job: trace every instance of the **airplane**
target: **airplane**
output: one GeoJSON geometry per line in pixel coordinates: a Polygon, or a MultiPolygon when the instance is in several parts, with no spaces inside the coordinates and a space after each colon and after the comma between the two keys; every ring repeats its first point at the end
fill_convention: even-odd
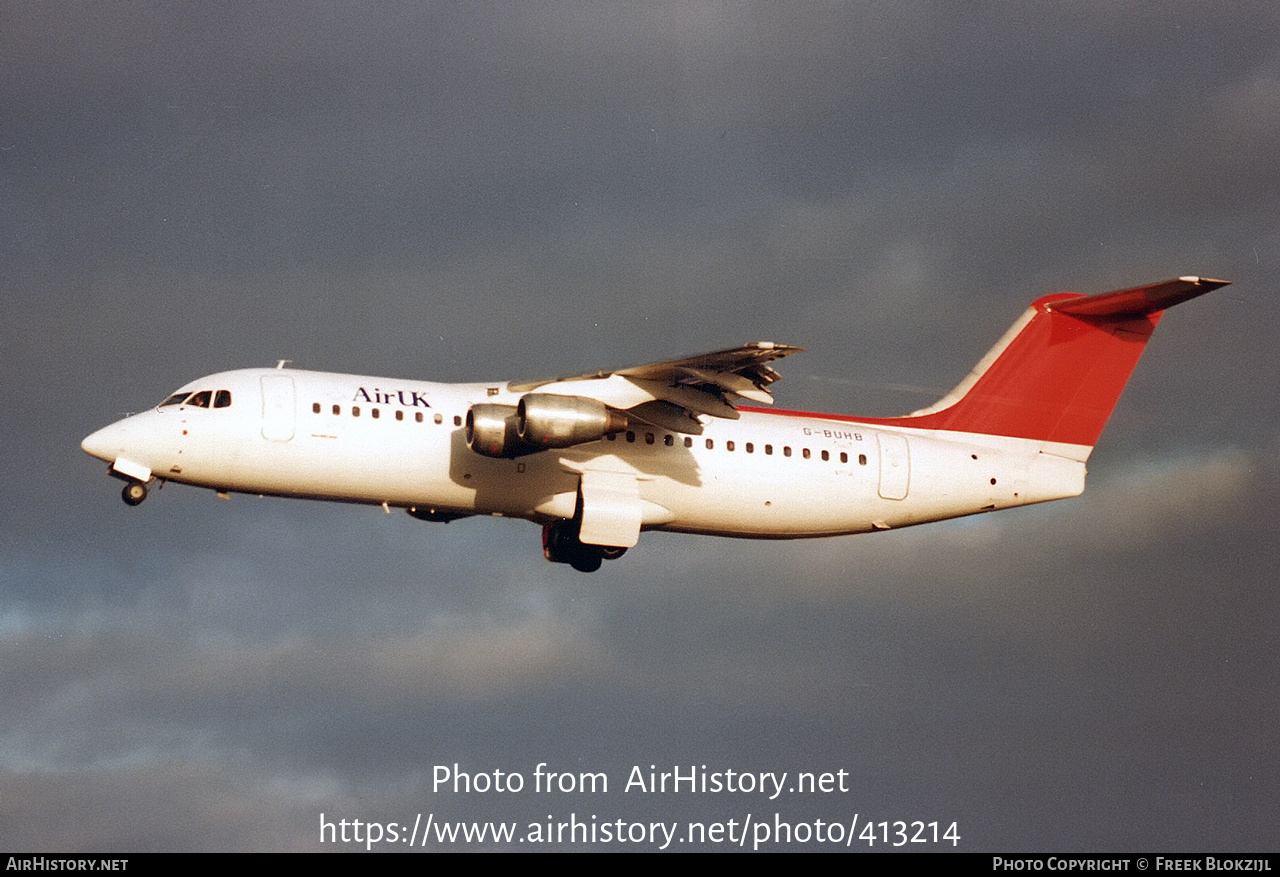
{"type": "Polygon", "coordinates": [[[903,417],[873,418],[772,409],[771,385],[780,378],[770,364],[801,349],[769,341],[635,367],[539,381],[453,384],[298,370],[284,366],[222,372],[190,382],[149,410],[126,417],[84,438],[83,451],[108,463],[108,475],[124,480],[123,500],[134,507],[145,500],[152,482],[173,482],[214,489],[223,498],[234,492],[399,507],[423,521],[445,522],[476,515],[522,518],[541,524],[545,559],[591,573],[636,545],[644,529],[762,539],[820,537],[885,530],[1079,495],[1084,490],[1087,460],[1164,310],[1228,283],[1188,276],[1102,294],[1057,293],[1038,298],[955,388],[935,403],[903,417]]]}

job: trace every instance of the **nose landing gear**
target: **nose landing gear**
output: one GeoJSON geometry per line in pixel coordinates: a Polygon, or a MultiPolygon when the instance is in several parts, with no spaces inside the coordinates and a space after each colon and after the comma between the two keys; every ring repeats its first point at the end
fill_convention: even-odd
{"type": "Polygon", "coordinates": [[[137,481],[132,480],[126,483],[122,491],[122,498],[125,503],[130,506],[136,506],[142,503],[146,498],[148,494],[147,484],[137,481]]]}

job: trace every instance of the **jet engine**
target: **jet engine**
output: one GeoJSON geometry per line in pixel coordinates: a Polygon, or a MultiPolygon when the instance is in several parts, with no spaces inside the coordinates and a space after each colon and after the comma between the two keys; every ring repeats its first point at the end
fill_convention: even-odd
{"type": "Polygon", "coordinates": [[[517,430],[517,414],[515,406],[494,404],[475,404],[467,411],[465,426],[465,434],[468,447],[481,455],[499,458],[511,458],[537,452],[538,448],[529,446],[520,439],[517,430]]]}
{"type": "Polygon", "coordinates": [[[517,407],[517,433],[522,441],[537,448],[562,448],[602,439],[606,435],[625,430],[628,424],[626,417],[597,400],[583,397],[532,393],[521,397],[517,407]]]}
{"type": "Polygon", "coordinates": [[[466,439],[468,447],[482,455],[500,458],[512,458],[526,455],[550,448],[564,448],[601,439],[606,435],[625,430],[628,424],[626,416],[608,408],[603,402],[583,397],[531,393],[522,397],[517,406],[494,404],[476,404],[469,408],[466,419],[466,439]]]}

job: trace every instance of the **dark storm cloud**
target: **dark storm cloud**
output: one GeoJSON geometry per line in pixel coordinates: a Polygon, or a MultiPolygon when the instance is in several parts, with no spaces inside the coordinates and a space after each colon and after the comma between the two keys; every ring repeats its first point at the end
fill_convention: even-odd
{"type": "MultiPolygon", "coordinates": [[[[1048,21],[998,12],[959,22],[924,9],[860,16],[832,6],[799,14],[748,7],[634,7],[608,15],[577,7],[505,8],[495,15],[410,9],[379,23],[352,12],[291,16],[247,11],[195,15],[180,6],[100,15],[73,7],[15,28],[14,107],[25,117],[13,160],[37,150],[57,155],[44,182],[68,196],[56,232],[87,235],[97,258],[155,253],[194,262],[265,267],[302,259],[339,262],[440,257],[456,245],[528,239],[527,227],[605,221],[660,233],[672,220],[704,222],[732,208],[768,212],[779,199],[827,200],[871,191],[892,228],[895,209],[874,186],[887,173],[965,172],[964,164],[1056,167],[1047,136],[1118,173],[1145,155],[1150,137],[1203,140],[1219,131],[1213,111],[1231,84],[1250,81],[1248,62],[1270,48],[1262,33],[1233,34],[1233,50],[1225,61],[1205,51],[1227,22],[1192,22],[1175,7],[1160,15],[1051,13],[1048,21]],[[41,40],[62,33],[72,66],[52,65],[41,40]],[[1140,26],[1153,31],[1135,53],[1131,41],[1140,26]]],[[[1043,182],[1014,180],[1008,199],[1034,205],[1043,182]]],[[[944,178],[894,186],[907,198],[948,181],[944,178]]],[[[1079,169],[1059,168],[1059,188],[1080,182],[1079,169]]]]}
{"type": "MultiPolygon", "coordinates": [[[[839,800],[786,802],[782,812],[839,817],[841,808],[961,819],[966,848],[1273,848],[1277,655],[1273,644],[1278,360],[1273,343],[1280,76],[1276,13],[1269,4],[987,4],[961,12],[942,4],[398,5],[13,5],[4,9],[0,211],[6,421],[0,543],[1,832],[14,849],[317,849],[319,812],[388,819],[431,809],[450,818],[545,819],[547,802],[432,795],[433,763],[530,770],[540,761],[622,777],[633,763],[852,771],[856,792],[839,800]],[[1090,491],[1068,503],[872,537],[774,544],[648,534],[636,550],[590,579],[540,561],[537,528],[506,520],[427,525],[372,510],[165,490],[134,511],[76,446],[84,434],[201,374],[288,357],[307,367],[452,380],[536,376],[639,362],[766,337],[810,348],[785,366],[780,405],[879,414],[920,408],[954,385],[1033,297],[1064,288],[1093,291],[1195,271],[1237,283],[1169,314],[1092,460],[1090,491]]],[[[608,797],[591,802],[603,811],[670,819],[736,817],[736,803],[608,797]]]]}

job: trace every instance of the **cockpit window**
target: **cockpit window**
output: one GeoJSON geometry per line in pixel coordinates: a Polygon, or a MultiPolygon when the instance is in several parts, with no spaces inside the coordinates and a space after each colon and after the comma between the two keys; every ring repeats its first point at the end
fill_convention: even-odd
{"type": "Polygon", "coordinates": [[[175,393],[163,401],[158,407],[162,407],[185,404],[197,408],[227,408],[232,404],[232,392],[224,389],[216,391],[207,390],[195,392],[186,390],[175,393]]]}

